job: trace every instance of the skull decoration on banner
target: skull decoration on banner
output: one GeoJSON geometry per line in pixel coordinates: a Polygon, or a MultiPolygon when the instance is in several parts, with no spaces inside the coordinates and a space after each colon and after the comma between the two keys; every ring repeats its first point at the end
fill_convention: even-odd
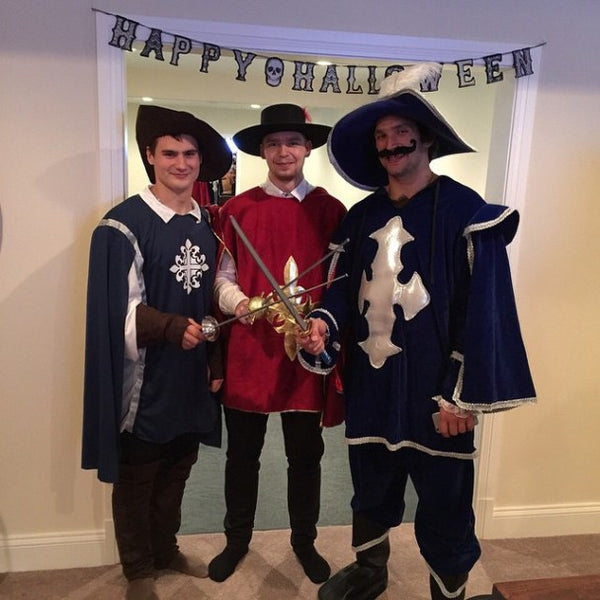
{"type": "Polygon", "coordinates": [[[276,87],[280,85],[283,76],[284,70],[284,63],[280,58],[276,57],[271,57],[266,61],[265,68],[265,73],[266,83],[272,87],[276,87]]]}

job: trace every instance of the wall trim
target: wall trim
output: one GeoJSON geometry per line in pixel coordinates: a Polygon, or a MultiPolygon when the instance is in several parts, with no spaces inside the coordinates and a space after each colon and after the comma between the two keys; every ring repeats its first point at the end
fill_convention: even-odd
{"type": "Polygon", "coordinates": [[[497,539],[558,536],[590,534],[600,534],[600,502],[547,505],[535,505],[495,507],[493,498],[483,498],[478,501],[479,513],[485,515],[484,521],[485,525],[484,529],[480,534],[481,539],[497,539]]]}
{"type": "MultiPolygon", "coordinates": [[[[0,542],[0,572],[15,572],[37,570],[79,568],[118,564],[118,557],[115,546],[112,520],[106,520],[104,529],[68,533],[52,533],[41,536],[9,536],[0,542]]],[[[600,503],[585,503],[500,507],[494,508],[492,498],[479,500],[479,512],[487,514],[485,531],[480,534],[482,540],[593,534],[600,534],[600,503]]]]}
{"type": "Polygon", "coordinates": [[[113,560],[108,560],[105,546],[106,539],[104,530],[94,530],[64,533],[52,533],[40,536],[36,535],[9,536],[0,542],[0,572],[13,572],[98,566],[104,564],[112,564],[113,560]]]}

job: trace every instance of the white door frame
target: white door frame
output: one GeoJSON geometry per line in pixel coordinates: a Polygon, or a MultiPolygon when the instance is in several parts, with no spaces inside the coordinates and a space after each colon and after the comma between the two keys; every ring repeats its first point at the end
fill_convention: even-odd
{"type": "MultiPolygon", "coordinates": [[[[526,43],[519,46],[504,43],[425,38],[280,27],[273,27],[128,15],[123,16],[146,26],[181,35],[197,41],[205,41],[225,47],[264,53],[286,53],[409,61],[438,61],[450,63],[456,60],[484,56],[492,52],[506,54],[519,47],[528,47],[526,43]]],[[[126,186],[125,116],[126,112],[125,67],[123,51],[108,44],[114,21],[114,16],[96,12],[100,165],[100,195],[115,204],[124,198],[126,186]]],[[[504,189],[504,203],[522,213],[525,209],[527,180],[541,56],[541,48],[533,48],[531,52],[535,67],[535,73],[517,80],[504,189]]],[[[478,535],[483,538],[491,531],[497,480],[497,462],[493,444],[500,439],[501,421],[488,414],[479,429],[479,444],[481,451],[478,463],[475,503],[478,535]]],[[[509,246],[513,277],[517,279],[519,244],[518,238],[509,246]]],[[[107,546],[114,547],[109,500],[106,501],[106,524],[107,546]]]]}

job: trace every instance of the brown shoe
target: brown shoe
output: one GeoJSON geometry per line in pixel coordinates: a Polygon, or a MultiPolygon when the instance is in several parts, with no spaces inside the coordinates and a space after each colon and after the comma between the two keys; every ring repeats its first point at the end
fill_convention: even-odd
{"type": "Polygon", "coordinates": [[[126,594],[126,600],[159,600],[156,589],[154,579],[152,578],[141,578],[129,581],[126,594]]]}
{"type": "Polygon", "coordinates": [[[172,570],[191,576],[199,578],[204,578],[208,577],[208,569],[206,564],[201,561],[186,557],[183,553],[178,552],[165,568],[172,570]]]}

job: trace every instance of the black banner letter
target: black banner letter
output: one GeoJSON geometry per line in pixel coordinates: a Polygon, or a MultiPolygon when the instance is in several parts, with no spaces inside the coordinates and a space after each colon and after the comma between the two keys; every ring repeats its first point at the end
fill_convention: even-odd
{"type": "Polygon", "coordinates": [[[221,54],[221,49],[219,46],[207,43],[202,44],[204,47],[201,66],[199,70],[202,72],[207,73],[208,71],[208,66],[210,61],[216,61],[220,58],[221,54]]]}
{"type": "Polygon", "coordinates": [[[113,35],[109,45],[125,50],[132,51],[132,44],[136,38],[136,30],[139,24],[139,23],[124,18],[120,16],[116,16],[116,21],[112,31],[113,35]]]}
{"type": "Polygon", "coordinates": [[[242,81],[246,81],[246,72],[247,68],[252,62],[256,58],[256,54],[249,52],[246,53],[245,58],[243,52],[237,49],[233,49],[234,57],[238,66],[238,70],[236,80],[242,81]]]}
{"type": "Polygon", "coordinates": [[[377,80],[376,79],[376,66],[372,65],[367,67],[369,72],[368,81],[369,85],[369,89],[368,94],[371,95],[375,95],[379,93],[380,89],[376,87],[377,80]]]}
{"type": "Polygon", "coordinates": [[[293,90],[296,91],[303,91],[302,90],[311,92],[313,91],[312,84],[314,77],[314,71],[315,63],[296,61],[294,61],[295,65],[294,80],[293,90]]]}
{"type": "Polygon", "coordinates": [[[503,80],[503,74],[500,70],[500,63],[502,59],[502,54],[489,55],[491,56],[484,57],[485,66],[487,82],[488,84],[498,82],[503,80]]]}
{"type": "Polygon", "coordinates": [[[346,93],[349,94],[362,94],[363,92],[362,86],[356,84],[356,79],[355,75],[356,65],[348,65],[348,74],[347,81],[348,85],[346,93]]]}
{"type": "Polygon", "coordinates": [[[466,59],[464,60],[455,61],[457,68],[457,75],[459,83],[459,88],[474,86],[476,85],[476,81],[472,73],[471,69],[473,66],[473,59],[466,59]]]}
{"type": "Polygon", "coordinates": [[[337,72],[336,65],[328,65],[319,90],[322,94],[327,92],[328,87],[332,87],[334,93],[342,93],[339,84],[339,80],[337,72]]]}
{"type": "Polygon", "coordinates": [[[515,78],[519,78],[525,76],[533,75],[532,59],[529,47],[524,49],[516,50],[512,52],[513,56],[513,64],[515,72],[515,78]]]}
{"type": "Polygon", "coordinates": [[[164,61],[162,50],[162,31],[157,29],[152,29],[150,35],[147,40],[143,50],[140,54],[141,56],[148,57],[150,52],[154,51],[156,60],[164,61]]]}
{"type": "Polygon", "coordinates": [[[176,35],[175,34],[174,38],[172,54],[170,64],[178,67],[180,53],[181,54],[186,54],[190,52],[192,47],[192,43],[190,39],[176,35]]]}

